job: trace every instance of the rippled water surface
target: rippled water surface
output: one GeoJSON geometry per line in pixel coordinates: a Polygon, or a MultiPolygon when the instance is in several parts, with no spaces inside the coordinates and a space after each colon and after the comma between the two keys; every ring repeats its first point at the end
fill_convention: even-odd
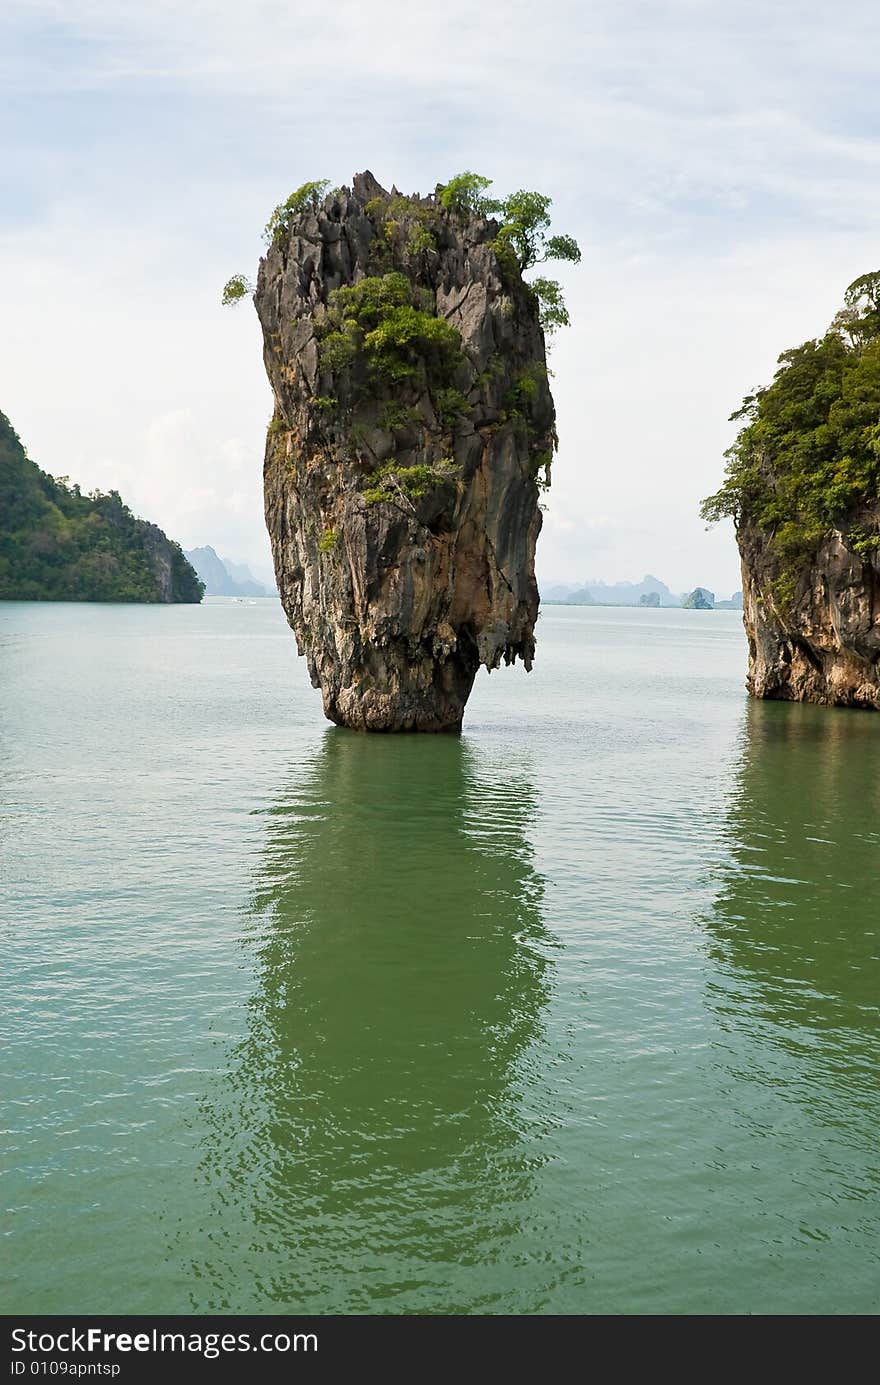
{"type": "Polygon", "coordinates": [[[6,1312],[870,1312],[878,1310],[878,861],[880,857],[880,717],[843,711],[747,703],[742,687],[746,649],[737,613],[545,608],[535,673],[507,669],[478,679],[461,738],[364,738],[328,727],[276,602],[195,607],[0,605],[0,919],[3,961],[3,1306],[6,1312]]]}

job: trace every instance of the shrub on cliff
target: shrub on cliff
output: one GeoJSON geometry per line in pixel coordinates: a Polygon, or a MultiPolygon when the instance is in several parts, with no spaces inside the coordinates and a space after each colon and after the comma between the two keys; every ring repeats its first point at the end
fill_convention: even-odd
{"type": "MultiPolygon", "coordinates": [[[[575,238],[565,234],[549,235],[551,197],[534,191],[519,190],[501,199],[492,199],[485,194],[493,181],[469,171],[454,177],[438,188],[439,201],[445,209],[455,212],[471,212],[488,217],[497,217],[501,222],[495,245],[501,267],[515,265],[521,275],[539,263],[551,260],[579,263],[582,254],[575,238]]],[[[528,283],[538,303],[541,326],[549,336],[557,327],[570,325],[560,282],[539,276],[528,283]]]]}
{"type": "Polygon", "coordinates": [[[241,274],[232,275],[224,286],[221,302],[223,306],[228,306],[238,302],[253,292],[253,286],[245,276],[241,274]]]}
{"type": "Polygon", "coordinates": [[[782,353],[772,385],[748,395],[732,418],[744,424],[728,453],[723,487],[703,502],[701,513],[710,524],[728,515],[737,524],[750,520],[766,531],[779,561],[783,589],[791,588],[794,570],[833,529],[842,529],[852,549],[865,557],[880,548],[880,534],[857,523],[859,511],[880,498],[880,271],[859,277],[846,291],[845,305],[824,336],[782,353]]]}
{"type": "Polygon", "coordinates": [[[362,358],[369,372],[395,384],[414,378],[422,368],[431,383],[448,383],[462,355],[459,333],[446,321],[418,304],[418,292],[403,273],[394,272],[381,276],[368,276],[354,285],[341,288],[331,294],[327,313],[319,329],[321,366],[335,374],[345,372],[362,358]]]}
{"type": "Polygon", "coordinates": [[[305,182],[274,209],[264,229],[263,235],[266,244],[269,245],[287,230],[294,217],[307,210],[317,210],[331,185],[328,179],[305,182]]]}

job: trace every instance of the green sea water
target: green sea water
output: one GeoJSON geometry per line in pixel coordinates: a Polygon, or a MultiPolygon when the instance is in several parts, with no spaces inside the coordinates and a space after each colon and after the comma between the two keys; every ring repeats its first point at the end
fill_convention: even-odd
{"type": "Polygon", "coordinates": [[[208,602],[200,608],[0,604],[0,918],[2,961],[3,1230],[0,1305],[5,1312],[868,1313],[880,1308],[878,861],[880,857],[880,717],[841,710],[749,703],[743,691],[745,645],[738,613],[545,608],[535,669],[479,676],[460,737],[362,737],[327,726],[276,602],[208,602]]]}

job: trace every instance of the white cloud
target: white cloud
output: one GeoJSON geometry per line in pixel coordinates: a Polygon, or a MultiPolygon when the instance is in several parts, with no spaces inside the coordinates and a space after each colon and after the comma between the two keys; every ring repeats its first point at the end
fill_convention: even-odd
{"type": "Polygon", "coordinates": [[[94,233],[83,227],[75,210],[60,208],[48,229],[34,238],[24,233],[0,237],[0,256],[6,277],[5,330],[0,345],[4,397],[1,402],[35,460],[52,474],[68,474],[85,488],[118,489],[134,510],[157,522],[186,547],[210,542],[229,555],[265,565],[269,561],[261,494],[262,449],[272,398],[262,370],[259,330],[252,312],[226,313],[218,306],[224,266],[214,255],[189,270],[187,244],[110,223],[94,233]]]}

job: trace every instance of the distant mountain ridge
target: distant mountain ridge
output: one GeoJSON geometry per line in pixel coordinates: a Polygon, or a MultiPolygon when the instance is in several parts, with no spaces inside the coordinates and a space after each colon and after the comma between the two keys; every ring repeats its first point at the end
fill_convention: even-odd
{"type": "Polygon", "coordinates": [[[682,603],[680,597],[670,591],[667,584],[647,573],[639,583],[621,582],[609,584],[599,580],[585,583],[579,587],[562,584],[551,584],[541,592],[543,600],[550,603],[640,606],[642,598],[653,594],[659,597],[660,606],[677,607],[682,603]]]}
{"type": "Polygon", "coordinates": [[[83,495],[78,485],[45,474],[29,457],[8,418],[0,412],[0,600],[200,603],[204,588],[180,547],[156,525],[134,516],[116,491],[83,495]]]}
{"type": "MultiPolygon", "coordinates": [[[[688,593],[677,594],[671,591],[665,583],[647,573],[639,583],[621,581],[611,585],[598,579],[581,584],[550,583],[541,587],[541,599],[548,604],[627,606],[646,608],[679,608],[685,605],[695,591],[708,592],[707,588],[699,587],[688,593]]],[[[734,593],[729,601],[713,601],[715,609],[742,609],[742,591],[734,593]]]]}
{"type": "Polygon", "coordinates": [[[219,556],[212,546],[205,545],[186,552],[186,556],[204,584],[207,595],[233,597],[264,597],[276,594],[257,580],[246,565],[234,563],[219,556]]]}

